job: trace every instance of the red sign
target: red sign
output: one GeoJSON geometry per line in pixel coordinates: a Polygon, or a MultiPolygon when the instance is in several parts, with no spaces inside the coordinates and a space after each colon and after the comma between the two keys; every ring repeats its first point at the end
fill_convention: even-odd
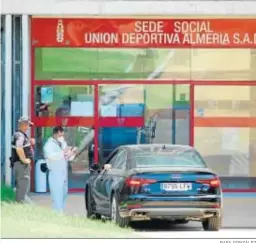
{"type": "Polygon", "coordinates": [[[115,47],[132,48],[186,48],[190,47],[197,48],[256,48],[256,19],[100,19],[92,18],[88,19],[48,18],[32,18],[32,44],[37,47],[102,47],[111,48],[115,47]]]}

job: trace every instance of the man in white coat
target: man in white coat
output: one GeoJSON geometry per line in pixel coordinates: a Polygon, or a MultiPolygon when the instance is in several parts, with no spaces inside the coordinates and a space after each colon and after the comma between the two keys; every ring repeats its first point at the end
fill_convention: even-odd
{"type": "Polygon", "coordinates": [[[44,155],[49,172],[49,178],[48,176],[51,197],[53,202],[53,208],[59,212],[63,212],[65,205],[68,192],[68,162],[74,159],[76,153],[75,150],[77,149],[71,149],[71,147],[68,147],[66,142],[64,138],[64,130],[61,126],[53,128],[53,136],[49,138],[44,147],[44,155]]]}

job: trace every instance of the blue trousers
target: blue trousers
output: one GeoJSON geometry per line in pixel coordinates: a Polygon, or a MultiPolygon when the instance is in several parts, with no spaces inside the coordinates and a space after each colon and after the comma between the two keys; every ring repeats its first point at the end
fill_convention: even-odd
{"type": "Polygon", "coordinates": [[[53,205],[52,205],[54,210],[58,212],[63,212],[66,202],[68,192],[68,188],[67,173],[60,171],[51,171],[53,170],[49,171],[49,182],[50,192],[52,200],[53,205]]]}

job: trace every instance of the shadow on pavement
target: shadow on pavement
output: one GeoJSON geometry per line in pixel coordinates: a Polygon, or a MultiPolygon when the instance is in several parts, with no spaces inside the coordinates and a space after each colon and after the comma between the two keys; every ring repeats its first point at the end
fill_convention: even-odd
{"type": "Polygon", "coordinates": [[[169,222],[165,220],[154,220],[150,221],[142,221],[132,222],[131,225],[132,228],[137,231],[148,231],[146,232],[155,231],[198,231],[202,230],[201,223],[199,222],[190,222],[186,224],[176,224],[169,222]]]}

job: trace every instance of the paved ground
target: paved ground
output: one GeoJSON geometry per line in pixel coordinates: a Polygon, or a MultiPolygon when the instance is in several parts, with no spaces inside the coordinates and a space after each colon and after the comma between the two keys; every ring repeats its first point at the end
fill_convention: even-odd
{"type": "MultiPolygon", "coordinates": [[[[224,218],[222,230],[218,232],[211,233],[207,232],[207,236],[203,231],[199,222],[192,222],[186,225],[174,225],[156,222],[153,223],[147,222],[133,224],[132,226],[137,232],[139,234],[145,237],[162,238],[178,238],[183,237],[187,238],[192,237],[241,237],[252,237],[252,233],[256,237],[256,193],[245,196],[241,194],[228,194],[224,199],[224,218]],[[199,236],[198,231],[202,231],[199,236]],[[187,234],[183,234],[185,230],[187,234]]],[[[85,216],[84,199],[83,194],[70,194],[68,198],[66,209],[66,213],[70,215],[85,216]]],[[[51,206],[51,201],[48,194],[33,194],[32,198],[34,202],[42,206],[50,208],[51,206]]]]}

